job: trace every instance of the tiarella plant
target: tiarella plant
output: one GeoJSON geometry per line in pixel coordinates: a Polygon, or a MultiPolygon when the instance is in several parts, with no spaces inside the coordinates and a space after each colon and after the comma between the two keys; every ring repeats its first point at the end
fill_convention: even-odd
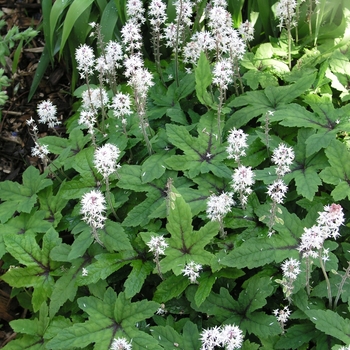
{"type": "MultiPolygon", "coordinates": [[[[200,1],[180,0],[167,4],[160,0],[153,0],[146,4],[139,0],[127,0],[119,15],[123,20],[116,37],[104,39],[105,28],[98,23],[90,23],[90,44],[82,42],[75,47],[76,66],[82,82],[74,93],[78,102],[73,107],[74,114],[65,122],[67,134],[57,135],[56,107],[48,100],[38,104],[38,117],[27,121],[28,129],[34,140],[33,156],[43,160],[43,173],[31,166],[24,172],[22,184],[9,181],[0,184],[0,252],[4,273],[0,279],[12,287],[12,295],[27,312],[28,317],[11,321],[10,325],[17,335],[4,349],[182,349],[186,350],[243,349],[345,349],[350,343],[348,279],[350,275],[349,211],[350,181],[348,68],[350,56],[347,39],[350,5],[347,0],[336,6],[324,1],[269,1],[254,20],[254,10],[259,1],[240,1],[251,18],[241,18],[241,23],[232,21],[233,14],[225,0],[200,1]],[[278,29],[269,42],[261,42],[253,33],[253,23],[258,31],[267,24],[267,17],[278,29]],[[37,130],[37,121],[48,125],[53,135],[40,138],[37,130]],[[334,14],[342,13],[342,22],[334,21],[334,14]],[[314,40],[306,39],[315,27],[314,40]],[[334,39],[325,33],[333,27],[334,39]]],[[[86,8],[85,2],[74,0],[71,6],[82,6],[80,13],[86,8]]]]}

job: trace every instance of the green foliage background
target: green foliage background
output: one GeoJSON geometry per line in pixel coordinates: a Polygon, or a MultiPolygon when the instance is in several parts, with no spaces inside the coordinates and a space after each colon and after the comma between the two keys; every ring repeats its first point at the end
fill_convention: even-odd
{"type": "MultiPolygon", "coordinates": [[[[241,0],[227,4],[236,28],[248,18],[254,23],[255,37],[240,64],[240,77],[245,91],[237,94],[233,86],[229,88],[222,111],[222,124],[217,123],[218,93],[212,83],[213,62],[203,54],[191,73],[186,73],[184,63],[180,61],[179,84],[172,78],[176,69],[171,51],[163,48],[161,65],[166,79],[162,82],[151,54],[149,38],[145,35],[146,66],[153,73],[155,84],[148,94],[147,109],[153,153],[148,155],[134,112],[129,118],[127,135],[115,128],[119,122],[109,110],[105,123],[110,126],[110,132],[97,131],[96,144],[114,143],[121,150],[120,169],[109,179],[116,219],[109,207],[105,227],[98,232],[103,245],[94,242],[90,227],[81,220],[80,199],[85,192],[98,188],[106,192],[106,185],[93,164],[94,145],[83,126],[79,125],[81,86],[74,93],[79,102],[72,107],[74,114],[66,123],[68,137],[48,136],[41,139],[53,155],[51,165],[41,174],[33,166],[25,170],[21,184],[9,181],[0,183],[0,254],[5,272],[0,278],[12,287],[12,295],[22,307],[29,310],[29,317],[9,322],[18,336],[3,349],[109,349],[114,338],[123,337],[131,341],[133,349],[176,349],[199,350],[201,329],[228,324],[237,324],[245,334],[242,349],[337,349],[350,344],[349,299],[347,284],[350,245],[349,240],[350,158],[349,147],[350,1],[300,2],[298,25],[292,32],[292,70],[288,66],[287,31],[278,29],[274,13],[276,1],[241,0]],[[280,264],[287,258],[301,259],[298,247],[303,230],[314,225],[322,206],[336,202],[342,205],[346,220],[338,240],[324,243],[331,253],[326,265],[333,296],[339,300],[329,309],[327,287],[318,262],[311,266],[312,289],[309,296],[305,289],[306,267],[302,259],[302,272],[296,280],[290,307],[292,314],[283,333],[272,311],[288,304],[277,280],[281,278],[280,264]],[[208,196],[230,190],[231,176],[237,164],[226,157],[227,133],[234,127],[243,129],[248,135],[249,147],[242,163],[255,169],[256,181],[245,210],[238,204],[224,218],[225,237],[221,237],[219,223],[207,220],[206,211],[208,196]],[[265,189],[276,178],[270,156],[281,141],[294,148],[295,160],[285,179],[290,189],[273,228],[276,232],[271,238],[267,236],[270,202],[265,189]],[[160,277],[154,258],[147,245],[151,237],[164,235],[169,246],[160,260],[160,277]],[[192,260],[204,266],[197,283],[193,284],[181,273],[184,266],[192,260]],[[273,112],[270,118],[268,141],[263,130],[268,112],[273,112]]],[[[121,40],[120,29],[127,19],[124,0],[66,0],[53,2],[43,1],[45,48],[29,98],[33,95],[38,84],[48,65],[54,63],[56,55],[70,63],[73,91],[78,82],[74,53],[79,43],[89,42],[98,51],[88,23],[94,21],[100,23],[104,40],[121,40]]],[[[193,26],[200,31],[204,25],[200,20],[207,2],[202,0],[193,26]]],[[[118,91],[131,91],[120,72],[118,91]]],[[[170,20],[175,16],[174,5],[169,1],[167,11],[170,20]]],[[[147,21],[143,33],[150,32],[147,21]]]]}

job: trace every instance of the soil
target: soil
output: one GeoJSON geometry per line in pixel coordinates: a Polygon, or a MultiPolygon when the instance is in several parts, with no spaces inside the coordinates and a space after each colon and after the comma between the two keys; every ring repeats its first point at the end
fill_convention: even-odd
{"type": "MultiPolygon", "coordinates": [[[[11,86],[7,87],[8,100],[2,111],[2,117],[0,121],[0,181],[8,180],[21,182],[21,176],[23,172],[29,165],[33,165],[42,170],[41,160],[31,156],[31,148],[34,144],[29,132],[26,122],[31,118],[38,120],[36,110],[39,103],[48,99],[57,106],[58,118],[63,122],[70,114],[71,101],[70,90],[70,77],[65,68],[64,63],[55,60],[54,65],[48,68],[32,99],[28,101],[29,92],[39,60],[45,44],[41,30],[41,21],[42,21],[40,0],[13,1],[5,0],[0,0],[0,8],[5,14],[3,18],[7,23],[1,35],[5,34],[12,26],[17,25],[22,31],[30,27],[39,31],[38,35],[23,48],[19,62],[17,71],[12,75],[12,57],[16,48],[12,50],[11,56],[7,58],[6,74],[11,80],[11,86]]],[[[43,137],[51,133],[46,126],[38,124],[39,130],[39,137],[43,137]]],[[[61,133],[65,130],[55,130],[61,133]]]]}
{"type": "MultiPolygon", "coordinates": [[[[33,97],[29,102],[28,98],[29,92],[38,63],[45,44],[41,30],[42,17],[40,0],[20,0],[16,1],[0,0],[0,9],[5,15],[1,18],[7,22],[0,33],[0,40],[15,24],[22,31],[30,27],[40,31],[36,37],[23,47],[18,66],[17,71],[12,74],[12,60],[16,47],[13,48],[10,56],[6,58],[7,62],[4,73],[11,79],[11,85],[5,89],[9,99],[0,112],[0,181],[8,180],[21,182],[22,174],[29,165],[33,165],[42,170],[42,165],[39,159],[31,156],[31,148],[34,144],[29,132],[26,122],[29,118],[38,119],[36,111],[38,103],[48,99],[57,106],[58,116],[62,123],[70,116],[71,106],[70,83],[70,77],[65,68],[64,63],[55,60],[54,65],[49,67],[33,97]]],[[[7,284],[0,280],[0,349],[16,336],[9,325],[10,320],[27,317],[27,310],[17,304],[11,297],[12,290],[7,284]]],[[[51,133],[46,126],[39,125],[39,138],[51,133]]],[[[5,272],[2,265],[4,261],[0,260],[0,275],[5,272]]],[[[58,132],[64,132],[64,127],[62,127],[58,132]]]]}

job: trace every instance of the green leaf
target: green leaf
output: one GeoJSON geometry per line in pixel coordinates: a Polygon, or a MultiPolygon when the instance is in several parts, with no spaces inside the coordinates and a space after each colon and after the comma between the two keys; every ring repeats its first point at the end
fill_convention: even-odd
{"type": "Polygon", "coordinates": [[[209,106],[213,106],[213,99],[207,91],[207,89],[210,85],[212,81],[212,76],[209,62],[204,53],[205,52],[201,52],[200,56],[197,63],[195,70],[196,92],[198,100],[203,104],[209,106]]]}
{"type": "Polygon", "coordinates": [[[269,315],[264,314],[266,313],[260,312],[255,312],[243,318],[240,324],[241,328],[248,331],[250,333],[255,334],[258,338],[263,338],[280,334],[281,330],[275,316],[269,315]]]}
{"type": "Polygon", "coordinates": [[[28,335],[24,335],[24,336],[18,339],[13,340],[3,347],[3,350],[45,350],[46,348],[45,343],[44,345],[42,337],[28,335]]]}
{"type": "Polygon", "coordinates": [[[128,299],[126,297],[124,293],[119,293],[118,297],[114,306],[114,315],[116,322],[120,324],[124,327],[128,326],[130,327],[134,327],[136,323],[144,320],[153,316],[159,307],[159,304],[153,301],[143,300],[136,302],[132,302],[128,299]]]}
{"type": "Polygon", "coordinates": [[[76,284],[76,279],[79,272],[80,272],[81,266],[84,260],[82,259],[75,260],[70,269],[63,274],[55,283],[50,300],[50,305],[49,309],[51,319],[55,315],[63,304],[68,300],[73,301],[76,295],[78,287],[76,284]]]}
{"type": "Polygon", "coordinates": [[[232,314],[236,314],[236,310],[237,310],[239,306],[238,302],[233,299],[228,290],[224,288],[220,288],[220,292],[219,294],[211,292],[207,299],[202,303],[200,307],[196,306],[194,299],[196,287],[192,286],[187,289],[186,295],[188,299],[191,303],[191,307],[198,311],[203,312],[208,315],[215,315],[217,323],[221,324],[232,316],[232,314]]]}
{"type": "Polygon", "coordinates": [[[144,262],[141,260],[136,260],[131,263],[132,268],[133,268],[124,284],[125,290],[125,295],[128,300],[138,293],[139,293],[148,275],[152,272],[153,268],[153,264],[150,262],[144,262]]]}
{"type": "Polygon", "coordinates": [[[184,349],[189,350],[195,350],[199,348],[201,344],[200,340],[200,336],[196,325],[190,321],[187,321],[183,328],[183,345],[184,349]]]}
{"type": "Polygon", "coordinates": [[[339,315],[335,312],[330,310],[309,310],[305,312],[309,318],[316,326],[316,328],[320,330],[326,334],[336,338],[342,341],[346,344],[350,344],[350,323],[349,319],[345,319],[339,315]]]}
{"type": "Polygon", "coordinates": [[[171,197],[170,210],[168,220],[167,229],[170,233],[171,237],[168,241],[169,246],[166,251],[166,257],[162,259],[160,263],[162,272],[166,272],[171,269],[177,275],[179,275],[185,264],[191,261],[201,264],[208,264],[213,257],[214,256],[203,248],[218,234],[219,228],[219,224],[216,222],[209,222],[198,231],[193,232],[192,221],[192,216],[190,206],[186,203],[181,195],[172,186],[170,197],[171,197]]]}
{"type": "Polygon", "coordinates": [[[257,310],[265,306],[267,302],[265,299],[273,293],[274,288],[271,283],[271,279],[268,277],[254,276],[248,280],[245,290],[241,292],[238,299],[239,305],[239,309],[247,314],[257,310]]]}
{"type": "Polygon", "coordinates": [[[71,249],[68,256],[69,260],[72,260],[80,257],[84,255],[85,251],[90,247],[94,240],[91,230],[90,226],[86,226],[86,228],[75,238],[73,243],[71,245],[71,249]]]}
{"type": "Polygon", "coordinates": [[[276,349],[300,349],[304,344],[308,344],[310,340],[314,339],[315,333],[315,329],[313,324],[303,323],[305,324],[301,324],[290,326],[292,327],[287,327],[284,337],[280,337],[276,345],[276,349]]]}
{"type": "Polygon", "coordinates": [[[123,164],[119,170],[118,168],[118,172],[120,179],[118,183],[118,186],[124,189],[127,189],[139,192],[144,192],[148,191],[151,187],[145,184],[143,184],[141,174],[142,176],[142,170],[141,166],[135,165],[133,165],[123,164]]]}
{"type": "Polygon", "coordinates": [[[160,326],[152,327],[151,331],[154,338],[158,340],[160,345],[165,349],[174,349],[178,348],[180,349],[184,349],[182,337],[171,327],[167,325],[168,326],[160,326]]]}
{"type": "Polygon", "coordinates": [[[2,215],[6,219],[13,215],[15,211],[27,213],[30,213],[37,200],[37,194],[39,191],[52,184],[51,180],[44,178],[47,176],[44,174],[40,174],[38,170],[30,165],[23,174],[23,185],[10,181],[5,181],[0,184],[0,198],[4,201],[10,201],[16,204],[16,210],[13,210],[15,206],[9,205],[7,207],[7,212],[2,215]]]}
{"type": "Polygon", "coordinates": [[[158,286],[153,298],[155,302],[156,301],[160,303],[164,303],[172,299],[180,296],[190,283],[188,278],[184,278],[182,275],[178,276],[172,274],[161,282],[158,286]]]}
{"type": "Polygon", "coordinates": [[[118,13],[115,2],[113,1],[109,1],[103,11],[100,22],[101,30],[101,34],[104,39],[105,42],[108,42],[109,40],[113,40],[113,36],[115,27],[110,24],[114,23],[116,24],[118,20],[118,13]]]}
{"type": "Polygon", "coordinates": [[[150,336],[144,333],[135,326],[138,322],[143,321],[152,316],[160,305],[151,301],[144,300],[133,303],[128,299],[126,299],[124,293],[120,293],[118,297],[110,287],[106,291],[102,300],[93,296],[78,298],[78,304],[81,309],[88,314],[89,319],[83,323],[76,323],[71,327],[65,328],[54,337],[48,344],[51,349],[74,348],[72,347],[84,348],[93,343],[96,349],[109,349],[112,343],[114,338],[122,337],[126,338],[133,343],[133,349],[151,349],[160,350],[161,348],[157,345],[157,341],[150,336]]]}
{"type": "Polygon", "coordinates": [[[195,301],[196,305],[200,306],[205,300],[209,295],[216,280],[216,276],[211,274],[210,273],[206,271],[200,275],[200,278],[198,279],[199,285],[195,295],[195,301]]]}
{"type": "Polygon", "coordinates": [[[4,226],[4,228],[6,224],[6,234],[25,234],[28,232],[37,233],[41,233],[45,232],[51,228],[52,224],[45,219],[46,213],[43,211],[36,211],[34,208],[31,213],[27,214],[28,213],[21,213],[20,215],[13,218],[8,221],[4,226]]]}
{"type": "Polygon", "coordinates": [[[64,20],[61,43],[60,44],[60,55],[62,54],[65,44],[72,30],[75,23],[79,18],[80,14],[81,16],[85,10],[89,8],[93,2],[93,0],[74,0],[70,5],[64,20]]]}
{"type": "Polygon", "coordinates": [[[349,184],[350,174],[350,155],[346,145],[337,140],[334,140],[325,152],[329,162],[330,166],[321,171],[320,176],[323,181],[327,183],[335,185],[335,187],[331,194],[336,202],[347,197],[350,198],[350,188],[349,184]]]}
{"type": "Polygon", "coordinates": [[[292,101],[298,97],[311,86],[315,79],[315,74],[303,75],[295,84],[283,86],[269,86],[263,91],[251,91],[234,99],[232,103],[229,104],[229,107],[237,107],[246,106],[232,114],[225,127],[227,131],[234,126],[237,128],[247,124],[252,119],[260,115],[264,115],[270,111],[274,111],[274,115],[270,120],[277,120],[276,118],[284,119],[287,112],[292,111],[289,115],[293,116],[295,121],[299,119],[295,117],[295,107],[300,112],[303,108],[295,104],[291,104],[292,101]]]}
{"type": "Polygon", "coordinates": [[[103,229],[98,231],[100,238],[106,247],[108,251],[113,252],[113,251],[117,252],[125,250],[133,250],[128,237],[123,228],[119,223],[111,221],[112,220],[107,220],[103,229]]]}
{"type": "Polygon", "coordinates": [[[297,189],[297,193],[311,201],[312,201],[314,196],[322,182],[318,174],[318,170],[323,169],[327,164],[326,160],[323,154],[319,154],[312,156],[307,156],[307,149],[306,142],[316,133],[311,129],[305,129],[303,128],[298,130],[298,141],[294,148],[295,154],[295,165],[290,176],[294,177],[297,189]]]}
{"type": "Polygon", "coordinates": [[[295,214],[291,214],[284,209],[279,217],[282,219],[283,223],[275,224],[275,228],[278,233],[269,238],[267,235],[264,237],[253,237],[245,241],[239,246],[234,249],[225,257],[221,259],[221,264],[232,267],[241,268],[247,267],[251,269],[257,267],[270,263],[274,261],[278,263],[295,254],[297,258],[297,253],[296,249],[299,243],[298,238],[303,231],[303,226],[299,219],[295,214]]]}
{"type": "Polygon", "coordinates": [[[154,179],[158,179],[164,174],[166,169],[165,164],[165,160],[169,158],[172,154],[168,152],[162,152],[164,153],[160,153],[154,154],[147,158],[143,164],[141,169],[142,175],[142,183],[147,183],[153,181],[154,179]]]}
{"type": "Polygon", "coordinates": [[[175,170],[188,170],[188,175],[191,179],[202,173],[207,173],[211,172],[218,177],[230,178],[232,174],[223,161],[227,156],[225,149],[220,143],[218,139],[219,132],[216,118],[213,112],[210,111],[202,116],[197,128],[198,134],[198,138],[192,137],[186,127],[177,125],[167,124],[167,134],[170,142],[177,147],[184,151],[184,155],[176,155],[172,156],[166,160],[166,165],[175,170]]]}
{"type": "Polygon", "coordinates": [[[50,273],[59,266],[59,263],[55,263],[49,260],[50,250],[61,242],[57,232],[52,228],[43,236],[42,251],[36,241],[34,234],[16,235],[10,234],[3,236],[8,252],[16,258],[19,262],[28,267],[18,267],[8,270],[1,278],[14,287],[34,287],[32,299],[33,308],[35,312],[39,309],[43,302],[51,295],[54,284],[54,280],[50,273]]]}
{"type": "Polygon", "coordinates": [[[130,263],[130,261],[134,258],[133,252],[126,253],[120,254],[113,253],[115,254],[106,253],[100,254],[95,257],[97,261],[92,263],[86,267],[87,272],[87,276],[79,275],[76,282],[78,286],[87,285],[96,283],[100,280],[105,280],[108,276],[117,271],[125,265],[130,263]]]}

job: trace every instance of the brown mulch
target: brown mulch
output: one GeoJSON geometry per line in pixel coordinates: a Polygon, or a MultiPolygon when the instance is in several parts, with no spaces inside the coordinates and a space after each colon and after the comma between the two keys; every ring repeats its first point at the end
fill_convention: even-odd
{"type": "MultiPolygon", "coordinates": [[[[28,101],[29,92],[44,45],[43,34],[39,33],[30,43],[23,48],[17,71],[12,75],[11,68],[11,55],[7,60],[6,74],[13,81],[7,89],[9,99],[3,109],[0,124],[0,181],[8,180],[21,182],[21,176],[24,170],[30,165],[37,166],[40,170],[41,164],[39,160],[31,156],[31,149],[33,142],[25,122],[32,117],[37,120],[36,108],[39,103],[48,99],[57,106],[59,119],[64,120],[70,115],[71,97],[69,96],[70,90],[70,77],[62,62],[55,62],[54,67],[49,67],[35,94],[32,99],[28,101]]],[[[31,26],[35,29],[40,28],[42,18],[40,0],[26,0],[18,1],[0,0],[0,9],[6,14],[3,18],[7,24],[6,31],[16,24],[22,31],[31,26]]],[[[48,132],[47,127],[39,124],[39,137],[47,136],[48,132]]]]}
{"type": "MultiPolygon", "coordinates": [[[[49,67],[35,94],[32,99],[28,101],[29,92],[44,45],[43,34],[39,33],[29,44],[23,47],[17,71],[12,75],[12,63],[13,53],[17,47],[13,48],[12,54],[7,59],[7,64],[4,68],[7,76],[11,79],[11,84],[6,90],[9,99],[2,109],[2,118],[0,118],[0,181],[8,180],[21,182],[23,172],[31,164],[41,169],[41,162],[36,158],[31,156],[31,148],[34,144],[29,132],[26,121],[31,118],[37,120],[36,108],[40,102],[49,99],[57,106],[58,117],[63,123],[70,115],[71,110],[70,81],[70,75],[66,72],[64,64],[56,61],[53,67],[49,67]]],[[[0,9],[6,15],[2,18],[7,24],[0,34],[0,40],[15,24],[23,31],[31,26],[35,29],[39,29],[42,19],[40,2],[45,0],[20,0],[16,1],[0,0],[0,9]]],[[[18,305],[15,299],[11,298],[11,287],[0,280],[0,348],[16,337],[8,323],[12,320],[25,317],[28,311],[18,305]]],[[[47,136],[50,132],[46,127],[39,124],[39,137],[47,136]]],[[[6,271],[2,269],[3,261],[0,259],[0,275],[6,271]]]]}

